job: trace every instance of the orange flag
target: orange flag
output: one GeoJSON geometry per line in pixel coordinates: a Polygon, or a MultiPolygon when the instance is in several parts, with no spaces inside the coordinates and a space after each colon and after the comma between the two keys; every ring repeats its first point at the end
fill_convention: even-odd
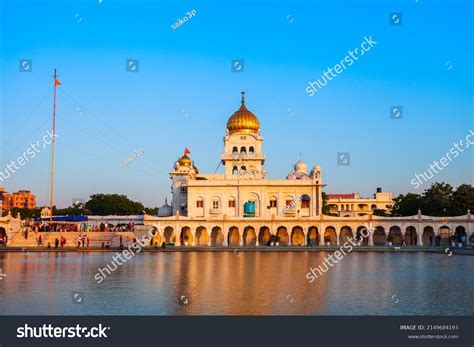
{"type": "Polygon", "coordinates": [[[191,153],[189,149],[187,148],[185,148],[185,155],[190,154],[191,153]]]}
{"type": "Polygon", "coordinates": [[[54,86],[57,87],[55,86],[61,85],[61,82],[56,78],[55,77],[55,82],[54,86]]]}

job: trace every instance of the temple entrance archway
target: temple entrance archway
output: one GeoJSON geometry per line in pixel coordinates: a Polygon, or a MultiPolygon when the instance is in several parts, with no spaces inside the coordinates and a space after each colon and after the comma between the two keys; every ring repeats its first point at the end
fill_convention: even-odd
{"type": "Polygon", "coordinates": [[[415,227],[413,226],[409,226],[406,228],[405,235],[405,241],[406,245],[417,245],[417,232],[415,227]]]}
{"type": "Polygon", "coordinates": [[[258,241],[260,246],[267,246],[270,241],[270,239],[271,235],[270,230],[268,227],[264,226],[265,227],[261,227],[259,233],[258,237],[258,241]]]}
{"type": "Polygon", "coordinates": [[[248,226],[244,228],[243,237],[243,245],[246,246],[256,246],[257,238],[257,236],[255,230],[252,226],[248,226]]]}
{"type": "Polygon", "coordinates": [[[176,237],[173,228],[168,226],[164,230],[164,235],[163,233],[164,238],[164,242],[167,244],[174,244],[176,241],[176,237]]]}
{"type": "Polygon", "coordinates": [[[294,226],[296,227],[293,227],[291,235],[291,245],[294,246],[304,246],[305,244],[305,236],[303,230],[303,228],[299,226],[294,226]]]}
{"type": "Polygon", "coordinates": [[[324,235],[324,245],[336,246],[337,244],[337,234],[335,228],[331,226],[327,227],[326,227],[324,235]]]}
{"type": "Polygon", "coordinates": [[[277,234],[279,244],[281,245],[285,245],[285,246],[289,244],[289,235],[286,227],[282,226],[280,226],[277,230],[277,234]]]}
{"type": "Polygon", "coordinates": [[[391,226],[389,230],[389,234],[388,236],[392,238],[392,245],[396,246],[400,246],[402,237],[401,239],[402,234],[401,229],[399,226],[391,226]]]}
{"type": "Polygon", "coordinates": [[[224,241],[224,235],[221,228],[217,226],[216,226],[212,228],[211,235],[211,246],[222,246],[224,241]]]}
{"type": "Polygon", "coordinates": [[[353,236],[352,229],[348,226],[343,226],[340,231],[339,237],[339,241],[341,245],[349,241],[353,236]]]}
{"type": "Polygon", "coordinates": [[[430,236],[432,239],[432,245],[436,244],[435,243],[435,235],[434,230],[432,226],[427,226],[423,228],[422,241],[424,245],[429,245],[430,243],[430,236]]]}
{"type": "Polygon", "coordinates": [[[319,246],[320,244],[320,235],[317,227],[313,226],[310,226],[308,230],[307,238],[309,238],[311,242],[312,246],[319,246]]]}
{"type": "Polygon", "coordinates": [[[228,245],[231,246],[240,246],[240,233],[238,228],[234,226],[229,228],[228,241],[228,245]]]}
{"type": "Polygon", "coordinates": [[[208,246],[209,244],[209,236],[206,228],[202,226],[201,226],[197,228],[196,233],[196,245],[199,246],[208,246]]]}
{"type": "Polygon", "coordinates": [[[381,226],[377,226],[374,231],[373,238],[373,242],[375,246],[382,246],[386,244],[386,238],[385,229],[381,226]]]}
{"type": "Polygon", "coordinates": [[[192,246],[193,244],[193,237],[190,226],[189,228],[186,226],[181,229],[180,238],[180,244],[186,246],[192,246]]]}

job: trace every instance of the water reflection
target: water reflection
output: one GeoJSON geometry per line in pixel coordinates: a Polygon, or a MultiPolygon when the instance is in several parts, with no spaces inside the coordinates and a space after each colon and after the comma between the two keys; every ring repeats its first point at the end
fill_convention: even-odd
{"type": "Polygon", "coordinates": [[[472,314],[474,295],[470,289],[474,261],[472,257],[450,257],[440,254],[411,253],[407,254],[379,253],[352,253],[311,284],[305,278],[310,266],[315,267],[322,264],[325,253],[308,252],[264,253],[242,252],[142,253],[125,263],[100,284],[93,279],[99,267],[105,267],[112,259],[112,253],[31,253],[0,253],[0,266],[8,276],[0,282],[0,314],[83,314],[106,315],[124,314],[151,315],[324,315],[407,314],[472,314]],[[73,292],[81,292],[84,296],[82,303],[75,303],[72,299],[73,292]]]}

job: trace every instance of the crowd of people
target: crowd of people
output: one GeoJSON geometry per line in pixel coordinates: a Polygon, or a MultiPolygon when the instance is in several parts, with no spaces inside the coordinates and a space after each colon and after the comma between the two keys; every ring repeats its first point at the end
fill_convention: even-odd
{"type": "MultiPolygon", "coordinates": [[[[75,232],[79,233],[77,237],[77,248],[87,248],[91,246],[91,241],[87,232],[111,232],[134,231],[134,224],[130,222],[129,224],[121,223],[116,225],[103,223],[93,226],[87,226],[86,224],[72,223],[37,223],[28,226],[22,229],[22,233],[25,240],[28,239],[30,233],[33,232],[35,237],[35,242],[37,246],[45,246],[49,248],[53,247],[49,242],[45,245],[41,232],[75,232]]],[[[55,238],[54,242],[54,248],[58,248],[68,246],[75,246],[73,245],[68,245],[65,237],[61,236],[60,238],[55,238]]],[[[0,245],[6,246],[7,242],[7,235],[3,237],[0,236],[0,245]]],[[[102,248],[110,248],[110,241],[104,241],[100,244],[102,248]]],[[[120,244],[123,248],[122,236],[120,236],[120,244]]]]}
{"type": "MultiPolygon", "coordinates": [[[[466,235],[463,234],[458,237],[454,235],[453,235],[449,237],[449,246],[454,247],[459,247],[463,248],[467,247],[467,239],[466,235]]],[[[440,247],[442,242],[443,237],[439,234],[435,236],[431,235],[430,234],[429,241],[429,246],[433,246],[433,240],[434,242],[434,246],[436,247],[440,247]]],[[[469,239],[469,240],[471,247],[474,247],[474,234],[472,234],[469,239]]]]}
{"type": "Polygon", "coordinates": [[[80,231],[80,225],[73,223],[75,224],[65,223],[36,223],[31,227],[34,232],[76,232],[80,231]]]}
{"type": "Polygon", "coordinates": [[[108,223],[103,223],[96,225],[91,226],[86,224],[74,223],[68,222],[70,223],[35,223],[30,227],[32,231],[37,232],[79,232],[84,231],[101,232],[112,231],[110,232],[130,231],[134,231],[134,223],[130,222],[128,223],[119,223],[115,225],[108,223]]]}

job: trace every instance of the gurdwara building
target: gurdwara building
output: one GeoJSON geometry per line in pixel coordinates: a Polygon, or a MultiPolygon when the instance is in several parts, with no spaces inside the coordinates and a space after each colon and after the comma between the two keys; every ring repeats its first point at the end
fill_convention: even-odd
{"type": "Polygon", "coordinates": [[[324,186],[321,166],[314,166],[309,169],[307,164],[299,160],[285,179],[268,179],[264,166],[263,138],[259,119],[246,106],[245,96],[243,91],[240,108],[228,118],[224,140],[224,150],[221,156],[224,173],[218,174],[201,173],[187,151],[174,164],[170,173],[172,198],[159,209],[158,216],[145,215],[145,224],[155,226],[155,244],[172,243],[178,246],[265,246],[273,241],[281,246],[326,245],[338,245],[359,234],[362,229],[370,227],[373,233],[363,241],[367,245],[385,244],[390,234],[395,245],[404,235],[406,244],[426,244],[431,236],[443,230],[450,231],[458,226],[469,227],[470,213],[454,225],[422,215],[394,218],[374,216],[371,212],[375,209],[389,208],[392,203],[392,195],[378,190],[373,199],[362,199],[358,196],[330,195],[327,203],[332,216],[324,215],[322,190],[324,186]]]}

